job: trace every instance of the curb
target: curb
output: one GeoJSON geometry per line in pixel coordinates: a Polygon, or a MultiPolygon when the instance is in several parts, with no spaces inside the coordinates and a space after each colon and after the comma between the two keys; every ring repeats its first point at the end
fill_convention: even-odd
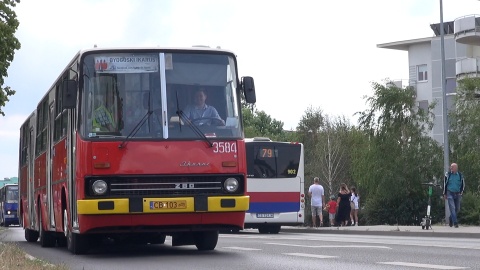
{"type": "Polygon", "coordinates": [[[384,231],[372,231],[367,229],[362,231],[363,230],[339,230],[341,229],[333,230],[329,229],[327,230],[305,228],[307,229],[298,228],[294,228],[282,227],[280,232],[301,233],[306,233],[329,234],[366,235],[392,236],[404,236],[427,237],[436,237],[459,238],[480,238],[480,233],[456,232],[435,232],[434,230],[416,231],[402,231],[398,230],[384,231]]]}

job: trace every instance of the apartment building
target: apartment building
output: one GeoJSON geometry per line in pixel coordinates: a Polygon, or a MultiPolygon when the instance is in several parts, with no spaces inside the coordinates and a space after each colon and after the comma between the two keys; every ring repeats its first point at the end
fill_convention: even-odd
{"type": "MultiPolygon", "coordinates": [[[[409,85],[414,87],[417,93],[416,97],[417,103],[419,108],[425,108],[435,101],[436,105],[434,109],[435,116],[433,129],[430,136],[443,145],[443,106],[441,52],[441,40],[440,23],[429,25],[435,34],[431,37],[386,43],[376,45],[380,48],[408,51],[409,74],[409,78],[395,82],[399,86],[405,86],[409,85]]],[[[444,32],[445,65],[446,81],[447,108],[451,108],[453,104],[456,91],[457,80],[465,76],[478,76],[480,71],[480,15],[468,15],[456,19],[443,24],[444,32]]]]}

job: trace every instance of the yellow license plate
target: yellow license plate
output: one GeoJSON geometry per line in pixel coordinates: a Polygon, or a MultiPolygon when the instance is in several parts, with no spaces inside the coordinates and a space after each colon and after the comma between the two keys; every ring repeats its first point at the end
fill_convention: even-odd
{"type": "Polygon", "coordinates": [[[187,204],[186,200],[174,200],[172,201],[150,201],[150,209],[153,210],[172,209],[185,209],[187,208],[187,204]]]}

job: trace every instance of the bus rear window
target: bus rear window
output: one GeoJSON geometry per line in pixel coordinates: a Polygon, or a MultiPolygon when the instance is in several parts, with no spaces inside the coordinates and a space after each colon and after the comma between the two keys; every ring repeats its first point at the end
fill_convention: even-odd
{"type": "Polygon", "coordinates": [[[270,142],[270,143],[246,143],[247,157],[247,174],[249,178],[293,178],[297,176],[300,159],[301,149],[300,145],[270,142]]]}

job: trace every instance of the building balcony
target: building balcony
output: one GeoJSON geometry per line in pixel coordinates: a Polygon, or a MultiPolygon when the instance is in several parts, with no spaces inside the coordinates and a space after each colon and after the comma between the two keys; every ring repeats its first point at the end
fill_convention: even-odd
{"type": "Polygon", "coordinates": [[[393,86],[400,88],[412,87],[413,88],[415,92],[415,97],[417,94],[417,82],[416,80],[406,79],[396,79],[398,80],[393,80],[386,82],[386,87],[393,86]]]}
{"type": "Polygon", "coordinates": [[[475,45],[480,46],[480,15],[468,15],[455,19],[454,24],[454,33],[456,42],[469,45],[475,45]]]}
{"type": "Polygon", "coordinates": [[[465,59],[458,60],[456,63],[456,74],[457,78],[470,77],[475,77],[479,75],[480,73],[480,58],[463,58],[465,59]]]}

